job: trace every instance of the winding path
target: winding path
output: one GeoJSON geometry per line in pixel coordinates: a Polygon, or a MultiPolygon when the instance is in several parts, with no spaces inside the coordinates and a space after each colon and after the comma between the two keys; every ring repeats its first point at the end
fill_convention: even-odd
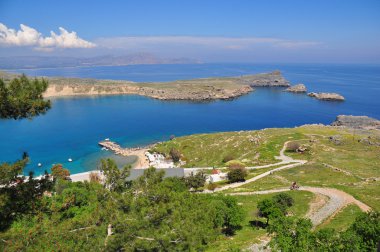
{"type": "MultiPolygon", "coordinates": [[[[299,190],[307,191],[311,192],[315,194],[321,194],[328,197],[329,201],[316,211],[309,214],[306,217],[310,218],[314,227],[322,223],[322,222],[335,214],[343,208],[350,204],[354,204],[358,206],[362,211],[366,212],[372,209],[367,205],[351,196],[351,195],[337,189],[331,188],[324,188],[304,186],[299,188],[299,190]]],[[[269,190],[264,191],[248,192],[243,192],[231,193],[228,195],[249,195],[268,194],[287,191],[291,189],[284,188],[279,189],[269,190]]]]}
{"type": "MultiPolygon", "coordinates": [[[[325,220],[332,216],[349,204],[355,204],[364,212],[368,211],[372,208],[362,202],[356,199],[351,195],[338,189],[330,188],[325,188],[304,186],[299,188],[299,190],[308,191],[317,194],[323,195],[328,197],[328,201],[321,207],[315,211],[309,213],[306,217],[310,218],[314,226],[321,224],[325,220]]],[[[280,162],[274,164],[252,167],[247,167],[250,169],[258,169],[281,165],[283,166],[278,167],[254,177],[243,182],[230,184],[224,186],[216,189],[215,192],[218,192],[233,188],[236,188],[255,181],[271,174],[274,172],[299,166],[307,163],[307,160],[297,160],[284,154],[289,140],[284,145],[280,152],[280,156],[276,157],[280,162]]],[[[278,189],[262,191],[229,193],[229,195],[242,195],[265,194],[288,191],[291,189],[287,188],[281,188],[278,189]]]]}
{"type": "Polygon", "coordinates": [[[236,188],[241,186],[255,181],[271,174],[274,172],[282,170],[296,167],[304,164],[307,163],[307,160],[300,160],[294,159],[291,157],[287,156],[284,154],[288,143],[290,141],[286,141],[288,142],[285,142],[283,147],[280,152],[280,156],[275,157],[276,159],[281,160],[280,162],[272,164],[260,166],[251,167],[247,167],[247,169],[259,169],[268,168],[273,166],[284,165],[279,167],[263,173],[254,177],[243,182],[235,183],[226,185],[222,187],[217,188],[215,191],[217,192],[233,188],[236,188]]]}

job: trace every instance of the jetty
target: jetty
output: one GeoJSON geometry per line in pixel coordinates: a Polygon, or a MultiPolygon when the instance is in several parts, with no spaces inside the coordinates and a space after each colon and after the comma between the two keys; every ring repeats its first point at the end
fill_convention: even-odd
{"type": "Polygon", "coordinates": [[[131,150],[127,148],[123,148],[118,144],[107,139],[103,141],[100,141],[98,144],[102,147],[112,151],[116,154],[119,155],[126,156],[130,155],[131,150]]]}
{"type": "Polygon", "coordinates": [[[143,149],[139,147],[135,148],[124,148],[122,147],[118,144],[109,140],[110,139],[106,139],[102,141],[101,141],[98,143],[101,147],[114,152],[115,154],[124,156],[135,155],[137,151],[141,151],[143,149]]]}

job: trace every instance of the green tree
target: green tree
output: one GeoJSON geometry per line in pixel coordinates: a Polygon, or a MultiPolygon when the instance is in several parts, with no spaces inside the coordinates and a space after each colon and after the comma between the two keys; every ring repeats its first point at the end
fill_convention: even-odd
{"type": "Polygon", "coordinates": [[[272,199],[274,203],[278,206],[284,215],[287,213],[288,208],[289,208],[294,205],[294,200],[289,194],[285,193],[280,193],[276,195],[275,194],[272,199]]]}
{"type": "Polygon", "coordinates": [[[290,251],[305,252],[314,251],[315,238],[311,230],[312,224],[309,219],[297,219],[290,217],[280,216],[271,223],[268,228],[268,233],[274,234],[274,236],[270,243],[271,248],[275,251],[290,252],[290,251]]]}
{"type": "Polygon", "coordinates": [[[128,176],[129,178],[131,166],[126,166],[120,170],[117,166],[117,165],[114,160],[110,159],[102,159],[100,165],[99,170],[103,173],[104,177],[104,179],[103,183],[104,187],[110,190],[111,191],[123,191],[129,187],[131,183],[127,180],[128,176]]]}
{"type": "Polygon", "coordinates": [[[350,239],[345,239],[346,242],[342,243],[347,246],[351,243],[355,244],[359,242],[359,246],[358,243],[351,248],[353,249],[360,246],[360,250],[365,251],[369,251],[374,250],[379,245],[380,241],[380,212],[371,211],[369,212],[360,214],[355,220],[351,227],[346,231],[345,238],[350,237],[350,239]],[[356,236],[358,239],[352,239],[352,236],[356,236]],[[351,242],[356,240],[356,243],[351,242]]]}
{"type": "Polygon", "coordinates": [[[257,206],[257,207],[259,211],[258,214],[261,217],[266,218],[266,223],[268,226],[269,220],[277,218],[283,216],[283,213],[276,203],[271,199],[265,199],[257,203],[259,204],[257,206]]]}
{"type": "Polygon", "coordinates": [[[40,80],[36,78],[32,80],[28,79],[24,74],[20,77],[12,79],[9,83],[5,83],[1,78],[0,81],[0,118],[11,118],[16,119],[27,118],[31,118],[38,115],[46,113],[51,107],[51,101],[43,99],[43,94],[46,90],[48,86],[48,82],[43,79],[40,80]]]}
{"type": "Polygon", "coordinates": [[[4,230],[16,219],[25,214],[35,214],[37,211],[41,203],[41,199],[44,192],[52,189],[52,183],[49,174],[45,173],[40,179],[33,179],[33,173],[30,173],[28,180],[22,174],[25,166],[28,160],[22,159],[12,164],[8,163],[4,163],[0,164],[0,185],[1,183],[0,192],[0,230],[4,230]]]}
{"type": "Polygon", "coordinates": [[[242,167],[238,167],[236,168],[231,168],[227,174],[227,178],[230,183],[240,182],[244,182],[246,177],[247,177],[248,173],[246,169],[247,168],[242,167]]]}
{"type": "Polygon", "coordinates": [[[193,189],[196,191],[200,188],[204,186],[206,182],[206,174],[202,171],[200,171],[196,173],[191,172],[189,176],[185,177],[185,183],[189,189],[193,189]]]}

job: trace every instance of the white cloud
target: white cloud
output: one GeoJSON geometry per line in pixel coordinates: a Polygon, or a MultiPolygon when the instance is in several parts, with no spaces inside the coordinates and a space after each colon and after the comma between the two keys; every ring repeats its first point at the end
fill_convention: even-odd
{"type": "Polygon", "coordinates": [[[55,48],[91,48],[97,46],[93,43],[85,40],[78,37],[75,31],[69,32],[65,28],[59,27],[60,34],[57,34],[51,30],[50,37],[44,37],[35,29],[22,24],[20,26],[20,30],[17,31],[8,27],[1,23],[0,24],[0,45],[9,46],[33,46],[36,50],[50,51],[55,48]]]}

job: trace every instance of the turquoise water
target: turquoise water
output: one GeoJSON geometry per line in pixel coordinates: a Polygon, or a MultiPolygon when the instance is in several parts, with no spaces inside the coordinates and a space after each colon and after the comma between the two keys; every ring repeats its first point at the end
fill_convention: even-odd
{"type": "MultiPolygon", "coordinates": [[[[286,78],[293,83],[304,83],[310,91],[338,92],[346,97],[346,102],[323,102],[306,96],[282,92],[283,88],[258,88],[255,92],[231,101],[198,102],[172,101],[161,101],[139,96],[117,96],[82,98],[62,98],[53,100],[53,108],[45,115],[29,120],[0,120],[0,161],[13,161],[20,157],[23,151],[27,151],[32,159],[25,172],[32,170],[39,174],[49,169],[53,163],[62,163],[74,173],[95,169],[100,158],[113,155],[100,149],[96,143],[106,137],[128,147],[145,145],[154,142],[168,139],[171,134],[178,136],[196,133],[258,129],[270,127],[291,127],[312,123],[330,124],[338,114],[368,115],[380,119],[380,66],[360,65],[270,65],[240,64],[201,64],[199,65],[146,65],[132,66],[23,70],[18,71],[31,75],[82,77],[90,77],[104,79],[124,79],[136,81],[164,81],[215,76],[230,76],[271,71],[275,69],[281,70],[286,78]],[[67,158],[72,158],[74,162],[68,163],[67,158]],[[37,167],[37,163],[42,163],[43,167],[37,167]]],[[[121,164],[134,161],[118,159],[121,164]]]]}

